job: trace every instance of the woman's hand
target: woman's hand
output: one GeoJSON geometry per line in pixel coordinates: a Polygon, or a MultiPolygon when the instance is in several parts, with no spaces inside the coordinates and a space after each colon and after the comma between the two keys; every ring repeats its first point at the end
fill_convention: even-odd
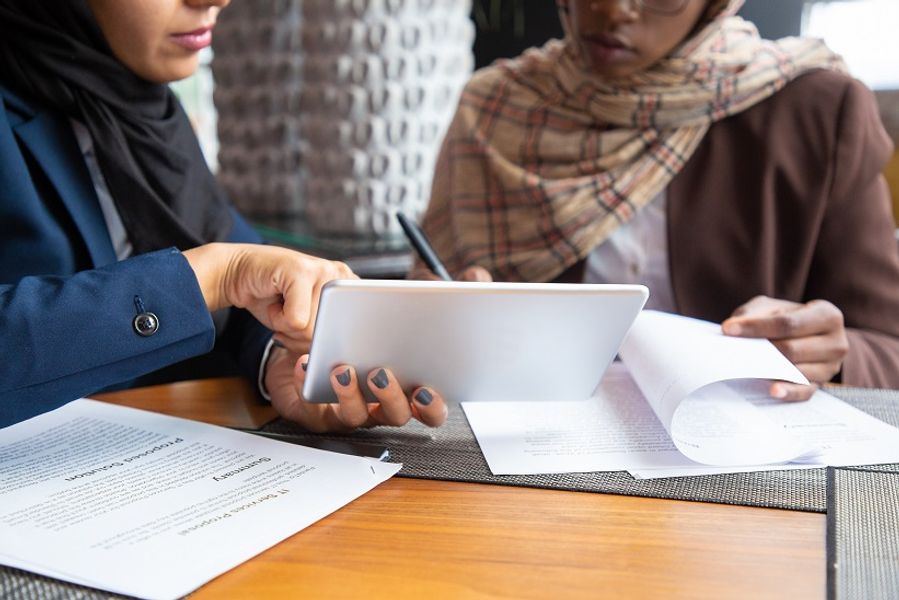
{"type": "MultiPolygon", "coordinates": [[[[493,279],[489,271],[482,267],[478,266],[472,266],[465,269],[458,281],[477,282],[492,282],[493,279]]],[[[417,265],[407,274],[407,279],[412,280],[431,280],[437,281],[442,280],[424,265],[417,265]]]]}
{"type": "Polygon", "coordinates": [[[448,413],[446,404],[438,392],[428,387],[417,387],[408,398],[400,385],[388,369],[376,369],[365,375],[366,382],[360,382],[354,368],[347,366],[340,366],[331,371],[331,383],[338,399],[336,404],[315,404],[305,402],[302,397],[302,390],[305,379],[305,367],[309,355],[298,356],[283,348],[272,348],[266,372],[265,384],[273,405],[282,416],[297,423],[311,432],[346,431],[361,427],[380,425],[402,426],[413,418],[433,428],[444,423],[448,413]],[[364,384],[379,402],[367,403],[361,391],[364,384]]]}
{"type": "Polygon", "coordinates": [[[829,382],[839,373],[848,351],[848,342],[842,312],[830,302],[823,300],[814,300],[804,304],[761,296],[757,296],[734,311],[731,317],[722,323],[723,332],[728,335],[744,337],[767,337],[813,384],[809,386],[780,382],[772,383],[769,393],[774,397],[789,400],[808,400],[821,383],[829,382]]]}
{"type": "Polygon", "coordinates": [[[330,280],[358,278],[345,264],[313,257],[284,248],[251,244],[212,243],[189,250],[183,253],[194,270],[209,311],[232,306],[246,309],[258,320],[275,333],[274,338],[298,354],[309,351],[321,289],[330,280]]]}

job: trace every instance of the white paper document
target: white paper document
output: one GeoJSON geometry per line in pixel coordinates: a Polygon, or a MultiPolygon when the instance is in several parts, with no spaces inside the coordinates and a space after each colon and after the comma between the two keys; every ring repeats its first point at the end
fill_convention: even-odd
{"type": "Polygon", "coordinates": [[[340,508],[395,474],[401,465],[307,448],[200,423],[89,400],[78,400],[51,412],[0,430],[0,563],[105,590],[149,599],[169,599],[181,596],[340,508]]]}
{"type": "Polygon", "coordinates": [[[466,403],[462,406],[493,474],[523,474],[627,470],[640,478],[821,466],[899,462],[899,431],[821,391],[804,403],[788,403],[768,397],[767,391],[771,378],[806,383],[800,372],[766,340],[731,338],[720,333],[720,326],[705,322],[646,310],[637,320],[619,352],[623,362],[611,365],[592,399],[586,401],[466,403]]]}

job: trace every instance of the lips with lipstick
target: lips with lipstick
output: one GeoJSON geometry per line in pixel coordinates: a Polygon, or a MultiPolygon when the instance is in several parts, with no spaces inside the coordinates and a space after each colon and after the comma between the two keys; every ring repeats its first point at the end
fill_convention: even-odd
{"type": "Polygon", "coordinates": [[[178,45],[188,50],[194,51],[198,51],[211,45],[212,39],[212,34],[213,26],[207,26],[192,31],[173,34],[170,35],[170,39],[178,45]]]}
{"type": "Polygon", "coordinates": [[[633,59],[637,54],[635,48],[623,38],[608,34],[596,34],[589,33],[578,36],[586,53],[594,64],[612,64],[624,62],[633,59]]]}

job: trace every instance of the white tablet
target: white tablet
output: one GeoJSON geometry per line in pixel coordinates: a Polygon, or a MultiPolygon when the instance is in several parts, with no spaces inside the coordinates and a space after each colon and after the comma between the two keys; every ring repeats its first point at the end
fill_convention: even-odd
{"type": "Polygon", "coordinates": [[[637,285],[545,284],[482,283],[427,281],[338,280],[326,284],[321,295],[303,393],[309,402],[336,402],[330,381],[330,370],[341,364],[354,365],[361,380],[375,367],[389,367],[407,391],[422,384],[435,387],[448,401],[583,400],[591,395],[649,295],[646,287],[637,285]]]}

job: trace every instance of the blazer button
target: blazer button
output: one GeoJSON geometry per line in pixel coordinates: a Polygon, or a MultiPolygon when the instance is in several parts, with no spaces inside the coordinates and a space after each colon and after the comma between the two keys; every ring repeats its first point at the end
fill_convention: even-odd
{"type": "Polygon", "coordinates": [[[137,334],[144,337],[148,337],[153,335],[159,330],[159,322],[158,318],[154,313],[148,312],[142,312],[135,317],[133,321],[133,327],[137,334]]]}

